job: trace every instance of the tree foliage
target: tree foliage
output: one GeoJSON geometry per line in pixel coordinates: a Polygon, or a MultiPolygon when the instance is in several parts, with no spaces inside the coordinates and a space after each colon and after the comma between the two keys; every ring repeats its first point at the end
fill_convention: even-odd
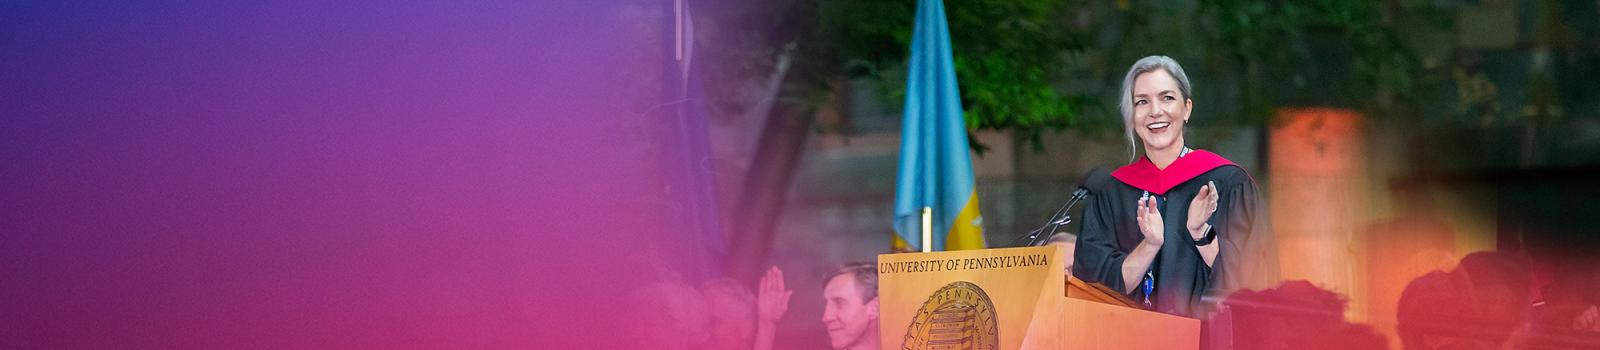
{"type": "MultiPolygon", "coordinates": [[[[1065,95],[1053,85],[1061,80],[1065,71],[1064,56],[1081,49],[1081,40],[1074,32],[1063,30],[1059,25],[1066,3],[1052,0],[968,0],[945,2],[957,76],[968,126],[972,129],[1013,130],[1026,139],[1036,139],[1041,129],[1059,130],[1074,126],[1084,99],[1065,95]]],[[[902,97],[905,78],[905,62],[910,44],[916,1],[825,1],[821,3],[822,38],[836,44],[840,54],[832,64],[843,68],[844,75],[854,78],[865,77],[883,80],[882,86],[893,87],[887,95],[893,98],[902,97]]]]}
{"type": "MultiPolygon", "coordinates": [[[[1221,122],[1259,123],[1269,119],[1277,106],[1310,104],[1383,109],[1410,100],[1421,65],[1397,34],[1389,20],[1398,10],[1430,14],[1428,5],[1396,5],[1364,0],[1257,1],[1231,0],[1164,1],[1006,0],[945,1],[961,93],[969,128],[976,130],[1007,130],[1037,146],[1041,132],[1087,126],[1117,124],[1093,121],[1115,118],[1115,96],[1127,64],[1152,53],[1171,56],[1184,63],[1191,75],[1203,78],[1196,87],[1221,122]]],[[[785,98],[816,99],[840,79],[877,79],[885,89],[881,96],[892,106],[903,96],[905,62],[913,28],[916,0],[760,0],[727,4],[736,16],[746,58],[771,57],[789,46],[802,74],[787,80],[810,87],[785,98]]],[[[757,64],[740,63],[746,73],[772,68],[773,59],[756,59],[757,64]]]]}

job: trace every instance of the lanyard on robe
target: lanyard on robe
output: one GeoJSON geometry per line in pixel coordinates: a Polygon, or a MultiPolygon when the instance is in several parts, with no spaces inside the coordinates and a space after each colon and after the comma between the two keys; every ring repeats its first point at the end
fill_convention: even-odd
{"type": "MultiPolygon", "coordinates": [[[[1153,294],[1155,285],[1154,264],[1146,273],[1141,282],[1141,289],[1143,293],[1143,302],[1146,307],[1154,307],[1150,297],[1153,294]]],[[[1143,196],[1147,198],[1152,197],[1158,201],[1158,205],[1164,209],[1164,201],[1160,201],[1162,196],[1151,196],[1149,191],[1144,191],[1143,196]]],[[[1180,151],[1178,158],[1182,158],[1193,150],[1185,146],[1180,151]]]]}

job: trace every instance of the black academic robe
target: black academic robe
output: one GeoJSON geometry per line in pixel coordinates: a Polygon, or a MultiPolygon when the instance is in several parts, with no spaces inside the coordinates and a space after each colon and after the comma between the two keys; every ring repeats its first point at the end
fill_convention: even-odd
{"type": "Polygon", "coordinates": [[[1151,267],[1154,282],[1153,291],[1147,295],[1141,285],[1126,294],[1135,301],[1148,302],[1151,309],[1168,314],[1199,317],[1228,292],[1241,288],[1262,289],[1273,286],[1278,278],[1277,262],[1266,206],[1254,181],[1242,168],[1210,152],[1195,150],[1179,158],[1165,169],[1158,169],[1145,158],[1115,171],[1105,188],[1092,189],[1093,195],[1084,209],[1081,232],[1076,245],[1073,274],[1084,281],[1101,283],[1115,290],[1126,291],[1122,275],[1122,262],[1143,239],[1134,216],[1140,197],[1146,194],[1155,197],[1164,222],[1165,239],[1151,267]],[[1206,265],[1185,226],[1189,204],[1206,183],[1214,181],[1220,194],[1218,209],[1210,218],[1220,250],[1212,266],[1206,265]]]}

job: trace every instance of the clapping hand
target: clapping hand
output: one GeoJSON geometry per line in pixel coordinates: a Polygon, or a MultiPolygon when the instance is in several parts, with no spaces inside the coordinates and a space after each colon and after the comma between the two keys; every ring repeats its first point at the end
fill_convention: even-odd
{"type": "Polygon", "coordinates": [[[1205,236],[1207,222],[1217,209],[1220,197],[1217,190],[1214,182],[1208,182],[1199,192],[1190,203],[1188,213],[1186,227],[1192,238],[1197,241],[1201,239],[1205,236]]]}
{"type": "Polygon", "coordinates": [[[1595,332],[1600,332],[1600,307],[1592,305],[1574,319],[1572,326],[1573,329],[1583,330],[1595,332]]]}
{"type": "Polygon", "coordinates": [[[1156,207],[1157,200],[1152,196],[1147,195],[1139,199],[1136,214],[1136,221],[1144,239],[1140,244],[1145,244],[1155,247],[1160,247],[1164,242],[1164,222],[1160,212],[1156,207]]]}

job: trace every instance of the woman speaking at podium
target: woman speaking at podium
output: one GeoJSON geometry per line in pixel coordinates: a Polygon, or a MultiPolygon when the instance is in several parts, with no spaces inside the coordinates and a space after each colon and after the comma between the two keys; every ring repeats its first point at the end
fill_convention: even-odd
{"type": "Polygon", "coordinates": [[[1213,153],[1188,147],[1183,136],[1194,106],[1190,83],[1180,64],[1166,56],[1149,56],[1136,62],[1124,78],[1120,98],[1120,109],[1131,153],[1137,144],[1143,147],[1143,156],[1111,173],[1114,180],[1104,188],[1092,189],[1095,194],[1084,210],[1081,232],[1076,247],[1073,274],[1086,281],[1102,283],[1159,312],[1188,316],[1201,316],[1218,297],[1237,288],[1268,288],[1278,276],[1265,203],[1260,200],[1258,187],[1246,170],[1213,153]]]}

